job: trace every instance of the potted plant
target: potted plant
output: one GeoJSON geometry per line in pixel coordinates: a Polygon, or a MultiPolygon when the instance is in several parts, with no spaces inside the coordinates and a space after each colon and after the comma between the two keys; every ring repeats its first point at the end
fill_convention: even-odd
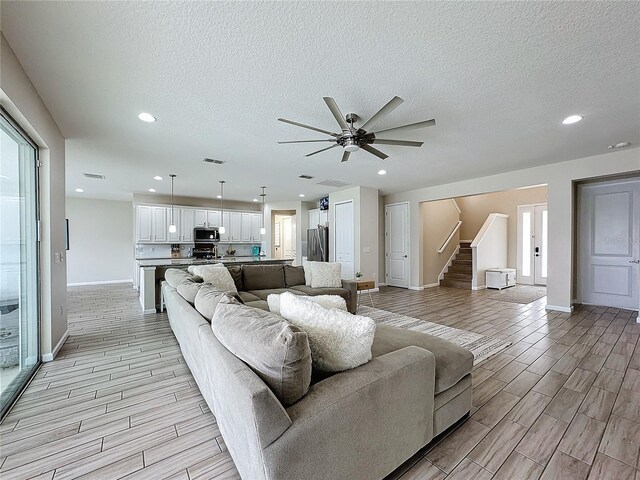
{"type": "Polygon", "coordinates": [[[356,272],[355,275],[356,279],[361,279],[363,276],[362,272],[356,272]]]}

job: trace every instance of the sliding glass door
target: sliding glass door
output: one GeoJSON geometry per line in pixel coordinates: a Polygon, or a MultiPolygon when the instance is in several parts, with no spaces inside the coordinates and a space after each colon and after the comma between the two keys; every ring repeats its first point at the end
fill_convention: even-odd
{"type": "Polygon", "coordinates": [[[0,417],[4,415],[34,373],[40,361],[39,348],[39,278],[38,255],[39,248],[38,225],[37,149],[2,110],[0,116],[0,417]]]}

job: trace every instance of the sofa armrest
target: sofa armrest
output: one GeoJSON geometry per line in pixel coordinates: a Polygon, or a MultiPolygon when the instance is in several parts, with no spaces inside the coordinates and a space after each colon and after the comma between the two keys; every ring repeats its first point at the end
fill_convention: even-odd
{"type": "Polygon", "coordinates": [[[349,299],[347,302],[347,308],[350,313],[355,314],[357,310],[357,298],[358,300],[357,283],[352,280],[342,280],[342,288],[349,290],[350,294],[349,299]]]}
{"type": "Polygon", "coordinates": [[[286,410],[293,424],[263,451],[268,478],[278,479],[291,478],[347,478],[351,480],[383,478],[430,441],[433,435],[434,390],[435,378],[435,359],[433,353],[418,347],[410,346],[373,359],[361,367],[337,374],[312,386],[308,393],[298,402],[286,410]]]}

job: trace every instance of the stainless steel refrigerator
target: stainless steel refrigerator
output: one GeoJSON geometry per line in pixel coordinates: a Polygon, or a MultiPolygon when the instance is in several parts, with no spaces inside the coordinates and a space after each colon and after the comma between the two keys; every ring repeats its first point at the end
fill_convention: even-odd
{"type": "Polygon", "coordinates": [[[307,260],[312,261],[318,261],[329,262],[329,242],[328,227],[322,226],[317,226],[319,227],[307,230],[307,260]]]}

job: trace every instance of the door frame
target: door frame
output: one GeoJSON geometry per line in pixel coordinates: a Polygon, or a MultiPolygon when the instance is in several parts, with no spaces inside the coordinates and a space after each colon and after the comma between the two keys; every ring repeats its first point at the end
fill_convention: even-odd
{"type": "Polygon", "coordinates": [[[406,206],[407,220],[405,228],[405,245],[407,253],[406,266],[407,277],[406,280],[406,285],[392,285],[402,288],[410,288],[411,270],[411,257],[410,248],[411,244],[410,239],[410,202],[406,201],[404,202],[400,202],[385,204],[384,226],[385,244],[385,267],[384,278],[385,280],[384,285],[388,285],[387,281],[389,269],[389,241],[388,218],[388,208],[402,205],[406,206]]]}
{"type": "Polygon", "coordinates": [[[336,230],[337,232],[336,211],[338,205],[351,204],[352,208],[353,218],[354,223],[353,226],[353,232],[352,239],[353,237],[352,252],[352,263],[353,269],[351,278],[355,278],[355,272],[357,271],[356,264],[356,227],[355,222],[356,218],[355,213],[355,203],[354,199],[349,199],[347,200],[338,201],[333,204],[333,223],[334,229],[332,246],[333,256],[333,260],[337,263],[336,254],[337,250],[336,246],[337,240],[336,230]]]}
{"type": "MultiPolygon", "coordinates": [[[[521,267],[523,261],[522,242],[522,223],[521,216],[522,210],[526,209],[530,210],[532,214],[531,223],[532,228],[531,235],[532,235],[530,244],[532,249],[531,253],[533,254],[533,250],[535,247],[534,239],[537,222],[535,211],[537,207],[546,207],[548,213],[548,203],[536,203],[534,204],[529,204],[517,205],[516,234],[516,275],[517,283],[527,285],[533,285],[546,286],[546,281],[544,284],[536,283],[536,275],[535,262],[532,256],[530,260],[531,264],[531,274],[526,278],[530,278],[530,282],[522,282],[521,267]]],[[[548,233],[548,225],[547,228],[547,249],[549,244],[548,233]]],[[[547,254],[547,265],[549,259],[547,254]]],[[[548,271],[548,264],[547,266],[547,273],[548,271]]]]}
{"type": "MultiPolygon", "coordinates": [[[[640,172],[636,171],[627,173],[606,176],[578,181],[573,181],[573,225],[574,243],[572,278],[572,303],[592,305],[581,298],[581,284],[580,279],[584,269],[581,265],[581,252],[580,215],[581,203],[580,186],[616,184],[627,181],[640,181],[640,172]]],[[[640,312],[640,280],[638,287],[639,302],[635,309],[640,312]]],[[[628,307],[610,306],[612,308],[628,309],[628,307]]],[[[640,315],[636,320],[636,324],[640,324],[640,315]]]]}

